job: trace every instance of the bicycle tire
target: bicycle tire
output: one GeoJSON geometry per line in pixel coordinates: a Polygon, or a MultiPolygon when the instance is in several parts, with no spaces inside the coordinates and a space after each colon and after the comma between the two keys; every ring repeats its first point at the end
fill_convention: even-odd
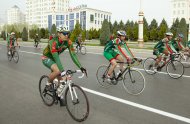
{"type": "Polygon", "coordinates": [[[102,65],[98,67],[96,74],[96,78],[97,80],[100,85],[101,86],[105,88],[110,88],[108,87],[112,86],[111,82],[107,82],[106,77],[107,73],[105,73],[108,67],[107,65],[102,65]]]}
{"type": "Polygon", "coordinates": [[[153,67],[156,61],[155,62],[155,58],[150,57],[146,59],[143,64],[143,67],[146,73],[152,75],[156,73],[153,69],[153,67]]]}
{"type": "Polygon", "coordinates": [[[81,46],[80,51],[82,55],[85,55],[86,53],[86,47],[85,46],[81,46]]]}
{"type": "Polygon", "coordinates": [[[175,60],[168,62],[168,64],[166,66],[166,70],[170,77],[175,78],[173,79],[177,79],[181,77],[182,77],[182,76],[184,73],[184,66],[181,62],[177,60],[175,60]],[[177,70],[181,73],[177,74],[176,73],[177,73],[176,69],[177,70]],[[175,74],[174,72],[171,71],[175,71],[175,74]]]}
{"type": "Polygon", "coordinates": [[[182,64],[183,64],[185,68],[190,68],[190,57],[188,55],[184,55],[184,56],[180,56],[180,59],[179,59],[182,64]],[[185,58],[183,57],[185,56],[185,58]]]}
{"type": "Polygon", "coordinates": [[[17,51],[14,51],[13,54],[13,59],[15,63],[18,63],[19,59],[19,55],[17,51]]]}
{"type": "Polygon", "coordinates": [[[12,55],[8,53],[10,52],[8,50],[7,54],[8,60],[11,61],[12,59],[12,55]]]}
{"type": "Polygon", "coordinates": [[[142,93],[145,88],[145,79],[143,75],[140,71],[132,69],[129,71],[128,71],[124,74],[123,81],[123,85],[125,90],[130,94],[134,95],[138,95],[142,93]]]}
{"type": "Polygon", "coordinates": [[[77,85],[73,84],[71,86],[72,90],[71,88],[72,93],[74,94],[74,92],[75,90],[78,97],[78,99],[76,99],[75,95],[74,95],[73,95],[73,99],[75,97],[75,101],[76,102],[72,101],[71,97],[69,100],[69,96],[71,96],[70,91],[68,86],[66,90],[65,89],[65,94],[64,99],[65,97],[66,108],[69,114],[74,120],[78,122],[82,122],[86,120],[89,114],[89,102],[87,96],[81,87],[77,85]],[[81,99],[83,97],[84,97],[85,101],[84,99],[84,104],[83,104],[85,107],[77,109],[77,110],[72,111],[72,110],[77,108],[77,104],[78,106],[81,102],[82,104],[81,99]],[[80,112],[83,114],[80,117],[76,116],[80,114],[78,113],[80,112]],[[79,94],[79,90],[81,94],[80,95],[83,95],[81,96],[79,96],[79,94]],[[74,105],[72,106],[70,108],[70,105],[74,105]],[[74,91],[73,89],[74,87],[74,91]],[[83,111],[84,109],[84,113],[83,111]]]}
{"type": "Polygon", "coordinates": [[[48,82],[49,78],[47,75],[44,75],[40,78],[39,83],[39,89],[40,95],[45,105],[50,106],[52,106],[53,105],[55,101],[55,97],[54,96],[55,92],[53,92],[45,91],[45,86],[44,88],[42,87],[42,81],[45,79],[46,79],[45,82],[43,82],[44,83],[46,83],[47,80],[48,82]],[[52,101],[48,102],[47,101],[45,98],[47,94],[49,96],[52,98],[52,101]]]}

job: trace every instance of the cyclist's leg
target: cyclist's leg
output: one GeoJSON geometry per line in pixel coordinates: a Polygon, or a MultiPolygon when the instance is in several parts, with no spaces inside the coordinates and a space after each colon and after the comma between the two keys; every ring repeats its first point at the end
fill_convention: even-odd
{"type": "Polygon", "coordinates": [[[160,62],[162,58],[160,51],[158,49],[154,51],[154,55],[157,57],[156,60],[154,67],[157,67],[160,62]]]}
{"type": "Polygon", "coordinates": [[[110,62],[112,66],[110,68],[108,72],[108,76],[111,76],[113,72],[113,71],[117,65],[117,63],[115,59],[112,55],[112,52],[114,51],[109,51],[111,52],[104,52],[104,55],[106,59],[110,62]]]}
{"type": "MultiPolygon", "coordinates": [[[[115,59],[121,61],[119,62],[124,62],[124,61],[123,57],[119,54],[117,54],[115,58],[117,58],[115,59]]],[[[124,70],[124,66],[123,68],[124,64],[122,63],[119,64],[120,68],[120,71],[123,72],[124,70]]]]}
{"type": "Polygon", "coordinates": [[[163,59],[165,65],[167,63],[166,60],[168,55],[170,54],[168,50],[164,50],[163,53],[165,56],[163,59]]]}

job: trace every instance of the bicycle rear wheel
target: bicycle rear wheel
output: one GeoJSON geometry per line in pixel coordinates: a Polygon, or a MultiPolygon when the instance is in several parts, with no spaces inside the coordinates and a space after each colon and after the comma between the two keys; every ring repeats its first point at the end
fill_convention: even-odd
{"type": "Polygon", "coordinates": [[[14,51],[13,54],[13,59],[15,63],[18,63],[19,59],[19,55],[17,51],[14,51]]]}
{"type": "Polygon", "coordinates": [[[154,66],[156,61],[155,60],[154,58],[150,57],[146,59],[143,64],[143,69],[144,67],[145,72],[151,75],[155,74],[156,73],[153,69],[154,66]]]}
{"type": "Polygon", "coordinates": [[[100,85],[101,86],[105,88],[108,88],[112,85],[111,82],[108,82],[106,77],[107,73],[106,71],[108,70],[108,66],[106,65],[101,65],[100,67],[99,65],[98,71],[97,69],[96,76],[97,80],[100,85]]]}
{"type": "Polygon", "coordinates": [[[143,92],[143,91],[145,87],[145,79],[143,75],[140,71],[131,69],[131,70],[125,73],[123,81],[123,85],[125,89],[128,93],[133,95],[137,95],[143,92]]]}
{"type": "Polygon", "coordinates": [[[85,46],[81,46],[80,51],[82,55],[85,55],[86,53],[86,47],[85,46]]]}
{"type": "Polygon", "coordinates": [[[180,56],[180,60],[182,64],[183,64],[185,68],[189,68],[190,66],[190,56],[188,55],[183,55],[185,56],[180,56]]]}
{"type": "Polygon", "coordinates": [[[184,68],[183,64],[179,61],[178,60],[174,60],[172,61],[171,61],[167,64],[166,69],[166,70],[170,77],[175,78],[173,79],[177,79],[181,77],[182,77],[182,76],[184,73],[184,68]]]}
{"type": "Polygon", "coordinates": [[[45,75],[44,75],[40,78],[39,85],[39,89],[40,95],[45,105],[50,106],[52,106],[53,105],[55,101],[55,97],[54,96],[55,92],[50,91],[46,89],[46,85],[49,79],[49,77],[45,75]]]}
{"type": "Polygon", "coordinates": [[[79,122],[85,121],[87,118],[89,114],[89,102],[87,96],[80,86],[73,84],[71,85],[71,89],[70,91],[68,86],[65,92],[65,99],[66,107],[70,116],[76,121],[79,122]]]}

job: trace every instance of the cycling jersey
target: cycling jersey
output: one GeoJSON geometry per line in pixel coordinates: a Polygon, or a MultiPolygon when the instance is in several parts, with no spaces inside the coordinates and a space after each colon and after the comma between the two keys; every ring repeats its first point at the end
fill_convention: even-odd
{"type": "Polygon", "coordinates": [[[127,45],[126,42],[122,41],[118,38],[114,39],[116,40],[110,40],[106,45],[104,49],[104,55],[106,59],[110,61],[114,59],[119,55],[122,54],[128,61],[129,57],[132,58],[134,58],[134,56],[127,45]],[[123,51],[121,47],[121,46],[125,46],[124,47],[126,51],[126,52],[123,51]],[[127,51],[127,55],[126,53],[127,51]]]}
{"type": "Polygon", "coordinates": [[[185,49],[184,45],[182,44],[183,43],[176,40],[172,40],[174,41],[171,41],[172,46],[176,49],[175,50],[179,52],[179,50],[181,50],[185,49]]]}
{"type": "Polygon", "coordinates": [[[74,50],[73,44],[71,40],[67,41],[62,41],[58,39],[60,38],[56,37],[49,41],[49,42],[46,48],[44,49],[42,59],[43,64],[50,69],[51,69],[51,65],[56,64],[57,64],[57,65],[59,69],[59,71],[63,71],[64,69],[62,65],[60,60],[59,55],[60,54],[66,50],[67,49],[68,49],[71,57],[73,61],[77,66],[77,67],[81,68],[81,65],[75,53],[75,48],[74,50]]]}
{"type": "Polygon", "coordinates": [[[16,38],[15,37],[11,37],[10,36],[9,41],[8,43],[10,47],[15,46],[16,38]]]}
{"type": "Polygon", "coordinates": [[[190,41],[187,42],[187,47],[190,48],[190,41]]]}

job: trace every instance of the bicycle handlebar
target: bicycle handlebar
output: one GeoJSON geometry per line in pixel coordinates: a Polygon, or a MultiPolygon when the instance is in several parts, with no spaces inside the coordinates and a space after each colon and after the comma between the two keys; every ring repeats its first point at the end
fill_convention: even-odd
{"type": "Polygon", "coordinates": [[[70,75],[76,73],[82,73],[82,75],[80,76],[77,77],[80,78],[80,79],[84,77],[85,74],[80,71],[82,70],[77,70],[73,71],[71,70],[67,70],[66,73],[66,75],[70,75]]]}

